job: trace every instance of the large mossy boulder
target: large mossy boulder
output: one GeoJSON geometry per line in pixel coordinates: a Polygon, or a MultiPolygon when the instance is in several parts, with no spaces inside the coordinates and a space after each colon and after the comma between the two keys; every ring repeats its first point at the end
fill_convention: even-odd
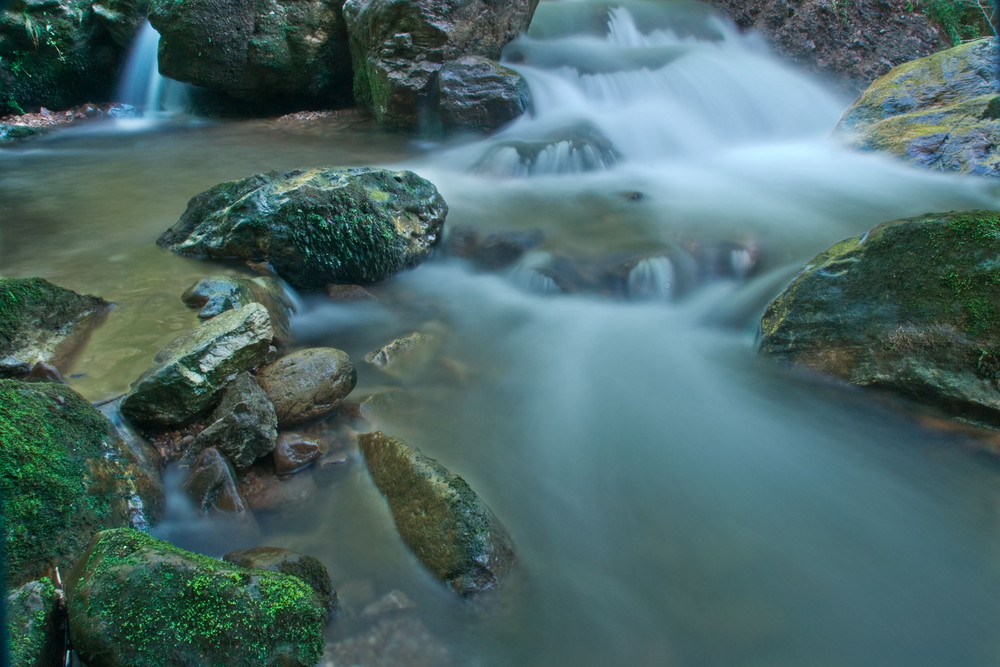
{"type": "Polygon", "coordinates": [[[0,116],[36,111],[43,106],[55,109],[63,109],[87,102],[109,101],[113,95],[118,73],[132,38],[141,23],[145,4],[138,0],[113,0],[98,2],[87,0],[12,0],[0,5],[0,49],[0,116]]]}
{"type": "Polygon", "coordinates": [[[990,38],[972,42],[899,66],[874,82],[845,113],[838,126],[838,131],[852,146],[865,150],[887,152],[924,167],[1000,178],[1000,60],[997,55],[1000,39],[990,38]]]}
{"type": "Polygon", "coordinates": [[[99,533],[67,584],[70,638],[85,664],[112,667],[133,667],[175,665],[311,666],[317,663],[322,655],[325,612],[311,587],[297,577],[263,570],[248,570],[232,564],[180,549],[168,543],[129,528],[99,533]]]}
{"type": "Polygon", "coordinates": [[[495,588],[511,567],[515,555],[512,541],[500,521],[464,480],[401,439],[379,432],[360,435],[359,441],[368,468],[378,488],[387,500],[397,528],[403,540],[430,572],[457,593],[466,596],[495,588]]]}
{"type": "Polygon", "coordinates": [[[890,389],[959,417],[1000,428],[1000,211],[968,211],[930,215],[884,223],[862,236],[843,241],[811,260],[786,290],[767,309],[762,320],[762,352],[862,386],[890,389]]]}
{"type": "Polygon", "coordinates": [[[528,26],[539,0],[512,0],[508,2],[496,2],[492,0],[347,0],[344,6],[354,67],[354,93],[358,103],[370,109],[378,121],[387,126],[403,129],[426,128],[426,123],[433,122],[439,70],[448,62],[467,56],[479,56],[498,61],[502,48],[528,26]]]}
{"type": "Polygon", "coordinates": [[[175,339],[156,355],[153,366],[134,382],[121,402],[120,411],[132,421],[140,425],[164,428],[186,424],[213,407],[225,386],[241,373],[254,369],[263,362],[269,350],[273,332],[267,310],[261,304],[253,303],[242,308],[224,312],[203,323],[196,329],[175,339]]]}
{"type": "Polygon", "coordinates": [[[158,244],[182,255],[222,259],[241,259],[268,262],[282,278],[298,289],[319,289],[330,283],[369,283],[385,279],[424,260],[440,238],[448,206],[432,183],[411,172],[366,168],[319,168],[308,170],[262,173],[243,180],[222,183],[192,198],[180,221],[158,238],[158,244]]]}
{"type": "Polygon", "coordinates": [[[153,523],[163,507],[163,493],[158,470],[150,470],[139,464],[139,458],[122,441],[109,420],[80,395],[62,384],[0,380],[0,491],[4,504],[4,563],[8,587],[33,579],[55,565],[66,571],[86,547],[94,533],[106,528],[153,523]]]}
{"type": "Polygon", "coordinates": [[[15,667],[49,667],[58,663],[65,636],[60,627],[61,607],[56,590],[51,580],[46,577],[39,580],[28,582],[10,592],[6,597],[6,644],[8,651],[9,664],[15,667]]]}
{"type": "Polygon", "coordinates": [[[351,102],[351,64],[345,25],[341,13],[342,2],[322,0],[261,0],[257,2],[238,0],[151,0],[149,20],[160,34],[159,68],[165,76],[221,93],[241,102],[284,109],[343,106],[351,102]]]}
{"type": "Polygon", "coordinates": [[[58,364],[74,350],[74,345],[87,331],[90,325],[96,324],[112,305],[99,297],[82,295],[39,278],[15,279],[0,278],[0,377],[22,376],[28,373],[36,363],[58,364]]]}

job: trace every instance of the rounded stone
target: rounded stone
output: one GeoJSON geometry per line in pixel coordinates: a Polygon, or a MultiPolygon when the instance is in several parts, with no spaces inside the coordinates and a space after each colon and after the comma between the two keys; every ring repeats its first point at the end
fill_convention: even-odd
{"type": "Polygon", "coordinates": [[[257,375],[257,381],[273,404],[277,415],[279,428],[300,424],[327,416],[339,406],[342,399],[352,391],[357,381],[357,375],[354,365],[346,353],[335,348],[307,348],[288,355],[261,369],[257,375]]]}

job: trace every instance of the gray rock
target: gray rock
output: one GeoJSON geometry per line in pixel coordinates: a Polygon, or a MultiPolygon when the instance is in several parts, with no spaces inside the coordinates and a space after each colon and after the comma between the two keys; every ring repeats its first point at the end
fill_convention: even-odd
{"type": "Polygon", "coordinates": [[[357,372],[347,353],[333,348],[307,348],[288,355],[260,369],[257,374],[258,382],[274,406],[279,427],[283,428],[325,417],[337,409],[342,399],[352,391],[357,381],[357,372]]]}
{"type": "Polygon", "coordinates": [[[154,359],[155,364],[136,381],[121,402],[121,411],[125,416],[139,424],[163,427],[182,425],[189,422],[212,407],[224,387],[239,374],[258,366],[267,354],[273,334],[267,309],[258,304],[251,304],[237,310],[227,311],[205,322],[195,330],[179,337],[167,345],[154,359]]]}
{"type": "Polygon", "coordinates": [[[248,569],[263,570],[295,576],[307,583],[314,591],[322,607],[335,613],[338,608],[338,599],[327,568],[317,558],[282,548],[265,546],[231,551],[222,556],[224,560],[248,569]]]}
{"type": "Polygon", "coordinates": [[[411,172],[363,168],[327,169],[269,172],[238,181],[222,183],[194,197],[179,222],[158,238],[158,244],[182,255],[226,259],[238,258],[269,263],[279,275],[296,288],[319,289],[330,283],[372,283],[423,262],[440,238],[448,207],[432,183],[411,172]]]}
{"type": "Polygon", "coordinates": [[[267,308],[275,334],[275,342],[284,346],[291,342],[291,335],[289,327],[289,316],[293,309],[292,304],[286,296],[280,282],[273,277],[241,278],[226,276],[216,276],[202,279],[190,287],[181,297],[186,305],[199,309],[198,317],[203,320],[208,319],[228,310],[237,309],[254,302],[259,303],[267,308]]]}
{"type": "Polygon", "coordinates": [[[462,479],[402,440],[379,432],[360,435],[359,442],[367,465],[377,486],[387,500],[397,528],[404,541],[429,571],[460,595],[467,596],[494,588],[511,567],[515,556],[512,541],[494,514],[462,479]]]}
{"type": "Polygon", "coordinates": [[[10,664],[19,667],[44,667],[57,664],[64,650],[64,635],[59,624],[61,608],[56,589],[49,578],[29,582],[9,592],[6,599],[6,620],[7,646],[10,664]]]}
{"type": "Polygon", "coordinates": [[[442,125],[447,131],[464,130],[487,132],[496,130],[524,113],[530,107],[530,93],[527,83],[519,73],[483,56],[466,56],[444,64],[439,73],[439,111],[442,125]]]}
{"type": "Polygon", "coordinates": [[[382,347],[367,354],[364,360],[389,376],[405,381],[413,381],[426,371],[437,356],[442,344],[442,336],[435,332],[414,332],[394,340],[382,347]]]}
{"type": "Polygon", "coordinates": [[[261,457],[274,450],[277,436],[277,418],[274,407],[264,392],[250,373],[242,373],[224,390],[219,404],[213,412],[208,426],[198,434],[190,446],[186,456],[190,457],[204,449],[214,447],[226,456],[237,469],[245,468],[261,457]]]}

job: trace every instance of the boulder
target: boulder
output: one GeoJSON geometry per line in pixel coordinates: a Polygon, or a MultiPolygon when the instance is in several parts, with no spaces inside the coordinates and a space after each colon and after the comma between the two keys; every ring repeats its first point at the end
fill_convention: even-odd
{"type": "Polygon", "coordinates": [[[263,570],[295,576],[307,583],[314,591],[321,606],[334,613],[338,607],[337,593],[333,588],[328,570],[319,559],[283,548],[265,547],[235,550],[227,553],[223,556],[224,560],[248,569],[263,570]]]}
{"type": "Polygon", "coordinates": [[[60,663],[64,646],[64,634],[60,626],[61,606],[56,589],[49,578],[31,581],[9,592],[6,599],[6,644],[11,665],[18,667],[46,667],[60,663]]]}
{"type": "Polygon", "coordinates": [[[513,0],[501,3],[488,0],[347,0],[344,7],[354,67],[354,90],[356,101],[372,111],[377,121],[387,126],[413,130],[428,121],[434,112],[433,100],[437,96],[438,73],[446,63],[467,56],[479,56],[498,61],[503,47],[528,26],[539,0],[513,0]]]}
{"type": "Polygon", "coordinates": [[[845,113],[838,126],[838,131],[850,145],[860,149],[886,152],[923,167],[1000,178],[1000,62],[997,57],[1000,40],[992,38],[974,41],[897,67],[874,82],[845,113]]]}
{"type": "Polygon", "coordinates": [[[188,450],[186,457],[192,457],[202,450],[213,446],[227,457],[237,469],[245,468],[261,457],[274,450],[277,436],[277,418],[274,406],[251,374],[244,372],[223,390],[219,404],[211,415],[208,426],[195,437],[188,450]]]}
{"type": "Polygon", "coordinates": [[[811,260],[788,288],[769,305],[762,319],[761,352],[863,386],[888,389],[943,410],[949,414],[996,427],[1000,424],[1000,211],[967,211],[923,216],[884,223],[864,235],[845,240],[811,260]]]}
{"type": "Polygon", "coordinates": [[[286,345],[292,341],[289,326],[289,316],[293,309],[293,305],[287,296],[280,281],[272,277],[242,278],[226,276],[215,276],[200,280],[185,291],[181,298],[186,305],[199,309],[198,316],[200,320],[206,320],[226,311],[240,308],[251,303],[259,303],[267,309],[277,344],[286,345]]]}
{"type": "Polygon", "coordinates": [[[122,414],[139,424],[161,427],[181,425],[189,422],[212,407],[223,388],[239,374],[258,366],[267,354],[273,334],[268,313],[264,307],[255,303],[236,310],[227,311],[203,323],[195,330],[173,340],[154,359],[154,365],[135,382],[121,403],[122,414]]]}
{"type": "Polygon", "coordinates": [[[377,431],[361,435],[359,443],[369,470],[378,488],[387,500],[397,528],[403,540],[429,571],[460,595],[467,596],[495,588],[515,560],[513,544],[499,520],[464,480],[400,439],[377,431]]]}
{"type": "Polygon", "coordinates": [[[450,61],[441,68],[438,81],[439,95],[438,100],[440,117],[443,128],[448,131],[462,130],[467,131],[489,132],[498,129],[524,113],[530,105],[530,91],[526,81],[519,73],[483,56],[464,56],[458,59],[450,61]]]}
{"type": "Polygon", "coordinates": [[[80,339],[114,305],[98,297],[80,294],[53,284],[41,278],[13,279],[0,278],[0,376],[25,376],[37,363],[58,364],[71,354],[80,339]]]}
{"type": "Polygon", "coordinates": [[[80,395],[65,385],[40,382],[24,383],[13,380],[0,380],[0,495],[4,500],[5,573],[8,587],[36,578],[54,565],[67,570],[86,547],[94,533],[105,528],[154,523],[164,506],[163,490],[157,472],[144,469],[130,449],[121,440],[110,421],[80,395]]]}
{"type": "Polygon", "coordinates": [[[318,0],[263,0],[251,3],[238,0],[153,0],[150,4],[149,20],[160,34],[159,67],[164,76],[222,93],[241,102],[286,109],[344,106],[351,101],[351,63],[345,26],[341,14],[341,3],[318,0]]]}
{"type": "Polygon", "coordinates": [[[67,606],[71,641],[82,661],[90,665],[120,666],[205,665],[252,665],[311,666],[318,662],[322,653],[325,610],[318,602],[312,588],[297,577],[260,570],[251,570],[184,550],[130,528],[99,532],[67,584],[67,606]]]}
{"type": "Polygon", "coordinates": [[[353,389],[357,380],[356,370],[347,353],[334,348],[307,348],[285,356],[258,370],[257,381],[274,406],[279,427],[283,428],[322,418],[332,413],[353,389]]]}
{"type": "Polygon", "coordinates": [[[192,198],[179,222],[159,237],[158,244],[181,255],[269,262],[276,272],[295,288],[318,289],[329,283],[369,283],[385,279],[424,260],[440,237],[448,207],[433,184],[411,172],[363,168],[328,168],[258,174],[246,179],[220,184],[192,198]]]}

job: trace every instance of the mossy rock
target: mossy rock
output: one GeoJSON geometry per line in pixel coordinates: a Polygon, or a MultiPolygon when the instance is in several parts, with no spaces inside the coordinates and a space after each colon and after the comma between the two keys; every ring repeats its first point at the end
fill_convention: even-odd
{"type": "Polygon", "coordinates": [[[224,560],[249,569],[260,569],[295,576],[307,583],[314,591],[321,606],[333,612],[337,611],[339,606],[337,593],[333,588],[328,570],[317,558],[282,548],[265,546],[231,551],[222,556],[224,560]]]}
{"type": "Polygon", "coordinates": [[[89,325],[96,324],[112,305],[99,297],[79,294],[73,291],[53,284],[41,278],[12,279],[0,278],[0,377],[26,375],[36,363],[58,364],[72,352],[75,343],[86,332],[89,325]]]}
{"type": "Polygon", "coordinates": [[[936,214],[884,223],[862,236],[843,241],[811,260],[786,290],[768,306],[762,320],[761,352],[859,385],[889,389],[976,423],[1000,428],[1000,211],[968,211],[936,214]]]}
{"type": "Polygon", "coordinates": [[[402,440],[381,432],[360,435],[359,441],[368,468],[377,486],[387,500],[402,539],[429,571],[458,594],[467,596],[495,588],[512,565],[515,555],[512,541],[500,521],[464,480],[402,440]]]}
{"type": "Polygon", "coordinates": [[[29,582],[9,593],[6,599],[7,645],[10,663],[14,667],[47,667],[56,664],[63,641],[63,633],[60,626],[61,612],[56,590],[50,578],[29,582]]]}
{"type": "Polygon", "coordinates": [[[251,570],[182,549],[131,528],[99,532],[67,584],[70,638],[81,659],[88,665],[151,667],[191,665],[264,666],[308,666],[316,664],[322,655],[325,609],[319,604],[312,588],[297,577],[260,570],[251,570]]]}
{"type": "Polygon", "coordinates": [[[106,528],[154,522],[163,505],[163,491],[156,471],[145,470],[118,435],[110,421],[81,396],[65,385],[49,383],[24,383],[13,380],[0,380],[0,494],[4,498],[5,566],[8,587],[36,578],[54,565],[67,570],[86,547],[94,533],[106,528]]]}
{"type": "Polygon", "coordinates": [[[997,109],[1000,105],[1000,65],[996,56],[1000,42],[995,38],[977,40],[897,67],[874,82],[844,115],[837,130],[853,147],[890,153],[922,167],[1000,178],[1000,124],[997,120],[997,109]]]}
{"type": "Polygon", "coordinates": [[[411,172],[364,168],[319,168],[308,170],[262,173],[243,180],[220,184],[192,198],[179,222],[159,237],[158,244],[182,255],[221,259],[239,259],[268,262],[280,276],[296,288],[319,289],[330,283],[360,284],[382,280],[423,261],[440,238],[448,206],[432,183],[411,172]]]}
{"type": "Polygon", "coordinates": [[[277,344],[286,345],[291,342],[292,337],[289,326],[289,316],[294,307],[281,282],[276,278],[264,276],[253,278],[243,278],[227,276],[215,276],[201,279],[185,291],[181,298],[186,305],[199,310],[198,318],[205,321],[225,311],[237,309],[252,303],[258,303],[264,306],[269,313],[277,344]]]}

